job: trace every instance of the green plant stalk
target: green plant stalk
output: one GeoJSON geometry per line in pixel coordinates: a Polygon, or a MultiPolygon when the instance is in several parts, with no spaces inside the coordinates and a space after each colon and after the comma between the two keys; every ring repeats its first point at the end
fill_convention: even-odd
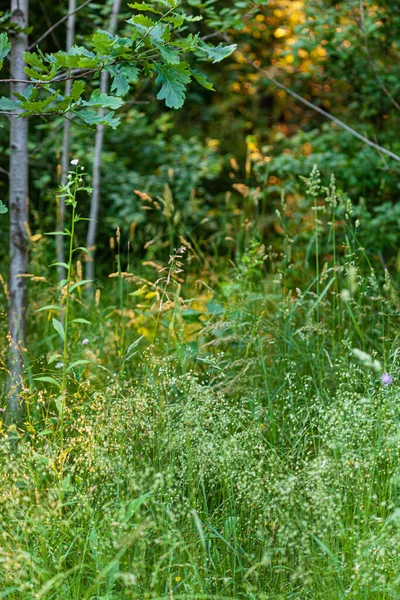
{"type": "MultiPolygon", "coordinates": [[[[334,286],[333,305],[333,321],[334,327],[336,330],[337,304],[337,297],[339,293],[339,285],[337,273],[337,258],[336,235],[335,226],[336,214],[335,210],[334,199],[332,201],[332,213],[331,218],[332,222],[331,229],[332,240],[333,254],[333,264],[335,280],[334,286]]],[[[339,320],[338,323],[339,326],[339,320]]]]}
{"type": "Polygon", "coordinates": [[[124,346],[125,330],[124,307],[124,284],[122,275],[121,262],[121,250],[120,231],[118,227],[116,238],[118,250],[117,259],[118,285],[119,304],[120,316],[120,320],[121,334],[118,333],[117,337],[119,341],[119,347],[118,352],[121,363],[118,375],[118,382],[122,374],[124,346]]]}
{"type": "Polygon", "coordinates": [[[74,186],[74,191],[72,197],[72,210],[71,225],[70,240],[68,258],[68,265],[66,287],[66,300],[64,318],[64,333],[63,356],[63,363],[62,380],[60,392],[61,399],[60,422],[59,428],[60,448],[60,454],[59,489],[60,513],[62,517],[63,493],[62,485],[63,479],[63,457],[64,435],[64,416],[66,400],[67,384],[67,363],[69,315],[69,308],[71,279],[73,252],[73,244],[75,227],[76,213],[76,196],[78,180],[78,172],[76,170],[74,186]]]}
{"type": "MultiPolygon", "coordinates": [[[[315,267],[316,265],[316,288],[317,296],[319,297],[320,282],[319,271],[319,247],[318,224],[318,208],[316,198],[314,194],[314,218],[315,236],[316,258],[315,267]]],[[[319,307],[317,313],[317,319],[319,322],[319,307]]]]}
{"type": "Polygon", "coordinates": [[[65,318],[64,327],[63,361],[62,383],[61,390],[64,402],[65,400],[67,381],[67,348],[68,338],[69,316],[70,295],[69,291],[71,284],[72,261],[73,255],[73,246],[76,212],[76,185],[75,185],[73,197],[72,208],[71,228],[68,261],[68,266],[66,288],[66,300],[64,318],[65,318]]]}

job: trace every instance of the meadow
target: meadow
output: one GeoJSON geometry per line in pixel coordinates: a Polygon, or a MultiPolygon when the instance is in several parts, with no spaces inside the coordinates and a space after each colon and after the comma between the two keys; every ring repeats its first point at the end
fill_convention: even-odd
{"type": "MultiPolygon", "coordinates": [[[[295,206],[283,188],[280,206],[272,218],[275,234],[269,246],[261,237],[256,216],[240,223],[233,234],[229,221],[219,233],[227,248],[236,234],[234,253],[202,253],[195,240],[181,239],[170,229],[171,256],[138,258],[121,251],[120,230],[109,242],[115,266],[96,291],[84,280],[83,269],[86,252],[73,232],[79,225],[79,199],[87,193],[83,162],[72,166],[65,192],[68,214],[69,246],[67,280],[59,290],[54,267],[48,267],[49,235],[31,239],[31,286],[23,389],[26,411],[23,425],[2,428],[0,444],[0,598],[15,600],[113,600],[126,599],[215,600],[324,599],[391,600],[400,597],[399,559],[400,551],[400,429],[398,333],[399,297],[389,272],[368,247],[368,224],[346,194],[337,192],[334,178],[314,167],[306,181],[298,181],[295,206]]],[[[0,354],[5,375],[7,347],[0,354]]],[[[3,299],[8,294],[3,278],[3,299]]]]}

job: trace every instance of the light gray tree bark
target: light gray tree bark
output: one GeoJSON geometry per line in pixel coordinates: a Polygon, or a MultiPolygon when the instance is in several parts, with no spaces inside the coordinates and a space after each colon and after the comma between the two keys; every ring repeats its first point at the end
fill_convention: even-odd
{"type": "MultiPolygon", "coordinates": [[[[20,421],[24,413],[24,401],[21,393],[23,368],[24,368],[23,349],[25,343],[26,327],[27,279],[20,276],[27,272],[28,260],[28,235],[27,231],[28,215],[28,119],[10,115],[10,124],[9,211],[10,219],[10,245],[9,298],[8,317],[10,337],[9,359],[10,385],[5,418],[7,424],[20,421]]],[[[24,72],[25,65],[23,55],[28,43],[27,34],[20,31],[12,36],[12,46],[10,56],[11,79],[20,80],[26,79],[24,72]]],[[[28,12],[29,0],[11,0],[11,19],[21,28],[26,28],[28,24],[28,12]]],[[[14,92],[23,93],[26,86],[20,83],[12,83],[11,88],[11,99],[14,92]]]]}
{"type": "MultiPolygon", "coordinates": [[[[86,245],[93,258],[86,261],[86,279],[90,280],[94,280],[95,272],[95,265],[94,258],[96,247],[97,222],[100,204],[101,165],[101,160],[104,135],[104,126],[98,124],[96,132],[93,167],[92,174],[92,186],[93,190],[91,199],[90,214],[90,218],[87,236],[86,245]]],[[[109,28],[108,30],[111,34],[115,34],[121,2],[121,0],[114,0],[113,2],[109,28]]],[[[100,84],[100,93],[107,93],[108,89],[108,73],[102,70],[100,84]]],[[[101,114],[104,114],[104,109],[101,114]]]]}
{"type": "MultiPolygon", "coordinates": [[[[71,122],[69,119],[70,114],[67,114],[63,125],[63,139],[62,148],[61,171],[61,183],[65,185],[69,164],[69,157],[71,133],[71,122]]],[[[73,44],[74,40],[76,17],[76,0],[69,0],[68,7],[67,33],[66,40],[66,51],[69,51],[73,44]]],[[[63,231],[65,220],[65,199],[59,196],[58,202],[57,231],[63,231]]],[[[57,262],[65,262],[64,243],[64,236],[57,236],[56,240],[57,256],[57,262]]],[[[60,281],[66,278],[66,270],[63,266],[58,266],[58,277],[60,281]]],[[[70,94],[72,86],[72,80],[67,80],[65,87],[65,97],[70,94]]]]}

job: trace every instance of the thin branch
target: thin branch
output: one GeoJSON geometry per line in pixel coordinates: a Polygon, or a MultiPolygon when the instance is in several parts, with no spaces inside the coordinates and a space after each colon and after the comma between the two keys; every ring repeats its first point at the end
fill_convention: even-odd
{"type": "Polygon", "coordinates": [[[86,1],[76,8],[76,10],[71,13],[68,14],[63,17],[53,25],[45,32],[32,44],[26,49],[30,51],[34,48],[44,39],[56,28],[70,17],[70,15],[74,14],[82,9],[87,5],[94,0],[84,0],[86,1]]]}
{"type": "MultiPolygon", "coordinates": [[[[53,83],[63,81],[70,79],[78,79],[94,73],[99,72],[103,69],[99,68],[95,69],[86,69],[80,68],[82,69],[77,69],[71,70],[69,74],[67,73],[62,74],[53,78],[49,83],[53,83]]],[[[36,83],[35,81],[30,83],[36,83]]]]}
{"type": "MultiPolygon", "coordinates": [[[[15,79],[0,79],[0,83],[10,84],[15,83],[19,83],[32,84],[33,82],[29,80],[15,79]]],[[[39,82],[42,83],[46,83],[44,82],[39,82]]]]}
{"type": "MultiPolygon", "coordinates": [[[[52,23],[47,10],[46,5],[44,1],[40,0],[41,9],[43,13],[46,23],[46,25],[50,28],[52,27],[52,23]]],[[[54,43],[58,49],[58,51],[62,49],[60,44],[54,31],[52,29],[51,32],[51,36],[54,43]]]]}
{"type": "Polygon", "coordinates": [[[365,27],[364,4],[363,0],[360,0],[360,15],[361,19],[360,24],[361,31],[364,38],[365,45],[365,49],[370,67],[374,74],[376,79],[384,93],[385,93],[395,107],[400,111],[400,105],[394,98],[388,89],[380,76],[374,60],[370,52],[367,33],[365,27]]]}
{"type": "Polygon", "coordinates": [[[38,144],[34,150],[29,153],[29,157],[33,156],[55,136],[62,127],[64,122],[60,122],[55,128],[48,136],[38,144]]]}
{"type": "Polygon", "coordinates": [[[340,120],[321,108],[307,100],[278,81],[273,77],[263,68],[255,65],[253,61],[248,56],[242,52],[238,51],[239,54],[244,58],[247,63],[251,65],[261,73],[276,86],[297,100],[325,117],[335,123],[340,127],[348,132],[366,144],[380,152],[389,156],[400,163],[400,156],[385,148],[373,142],[340,120]]]}
{"type": "Polygon", "coordinates": [[[48,85],[52,83],[55,83],[68,80],[69,79],[76,79],[96,72],[102,69],[82,69],[74,69],[67,73],[63,73],[47,81],[43,80],[38,80],[34,79],[30,80],[14,79],[0,79],[0,83],[20,83],[29,84],[37,86],[42,85],[48,85]]]}
{"type": "MultiPolygon", "coordinates": [[[[226,26],[217,31],[214,32],[201,37],[200,36],[200,40],[205,41],[205,40],[220,36],[228,29],[231,27],[227,24],[226,26]]],[[[245,22],[262,6],[258,3],[256,3],[253,7],[242,16],[242,21],[245,22]]]]}

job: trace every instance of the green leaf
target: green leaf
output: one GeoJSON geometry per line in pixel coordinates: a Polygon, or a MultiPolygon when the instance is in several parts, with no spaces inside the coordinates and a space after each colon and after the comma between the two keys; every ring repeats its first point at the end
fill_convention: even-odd
{"type": "Polygon", "coordinates": [[[225,46],[221,43],[217,46],[212,46],[203,41],[200,40],[198,45],[199,49],[206,53],[207,57],[215,63],[219,62],[231,55],[237,48],[236,44],[225,46]]]}
{"type": "Polygon", "coordinates": [[[224,307],[220,304],[215,302],[210,301],[206,303],[206,307],[209,313],[214,316],[222,316],[226,312],[224,307]]]}
{"type": "Polygon", "coordinates": [[[9,111],[13,111],[19,109],[21,105],[21,102],[12,100],[6,97],[1,97],[0,100],[0,110],[9,111]]]}
{"type": "Polygon", "coordinates": [[[191,69],[191,73],[194,79],[203,87],[209,90],[214,91],[215,88],[214,88],[212,83],[208,81],[205,75],[198,71],[194,69],[191,69]]]}
{"type": "Polygon", "coordinates": [[[49,80],[57,73],[59,66],[55,57],[52,55],[45,57],[39,49],[38,52],[24,52],[24,59],[27,66],[23,69],[26,74],[34,79],[49,80]]]}
{"type": "Polygon", "coordinates": [[[8,212],[8,209],[4,203],[0,200],[0,214],[4,214],[8,212]]]}
{"type": "Polygon", "coordinates": [[[61,418],[63,414],[64,404],[64,400],[62,396],[60,396],[56,399],[55,403],[60,417],[61,418]]]}
{"type": "Polygon", "coordinates": [[[127,5],[134,10],[138,10],[141,12],[147,11],[150,12],[161,15],[162,13],[151,5],[145,2],[135,2],[127,5]]]}
{"type": "Polygon", "coordinates": [[[20,590],[20,586],[18,585],[19,586],[14,586],[8,587],[1,592],[0,593],[0,598],[4,598],[10,595],[16,591],[18,591],[20,590]]]}
{"type": "Polygon", "coordinates": [[[73,251],[73,252],[80,251],[84,252],[86,254],[91,258],[92,258],[92,256],[88,249],[85,247],[76,247],[73,251]]]}
{"type": "Polygon", "coordinates": [[[206,553],[208,551],[207,548],[207,544],[203,528],[202,523],[196,511],[194,510],[193,509],[192,514],[194,519],[195,525],[199,535],[201,543],[206,553]]]}
{"type": "Polygon", "coordinates": [[[50,357],[47,362],[48,364],[52,364],[53,362],[58,361],[63,358],[60,356],[62,355],[56,354],[50,357]]]}
{"type": "Polygon", "coordinates": [[[111,87],[111,91],[113,91],[119,96],[123,96],[128,93],[129,89],[129,84],[134,82],[138,80],[139,68],[132,66],[125,66],[117,65],[117,66],[110,68],[109,71],[113,79],[111,87]]]}
{"type": "Polygon", "coordinates": [[[58,231],[54,231],[56,232],[48,232],[44,234],[47,235],[56,235],[68,236],[72,235],[68,232],[58,231]]]}
{"type": "Polygon", "coordinates": [[[183,63],[179,65],[163,65],[155,64],[155,68],[158,73],[156,83],[161,84],[161,89],[157,95],[157,99],[164,100],[168,107],[178,109],[184,104],[185,96],[185,86],[191,81],[190,72],[186,63],[183,63]]]}
{"type": "Polygon", "coordinates": [[[182,314],[183,319],[187,322],[192,324],[195,323],[201,323],[200,317],[204,314],[200,311],[190,308],[188,309],[183,311],[182,314]]]}
{"type": "Polygon", "coordinates": [[[129,90],[129,83],[127,79],[124,75],[122,71],[114,74],[113,79],[111,86],[111,91],[115,92],[119,96],[123,96],[127,94],[129,90]]]}
{"type": "Polygon", "coordinates": [[[134,341],[128,348],[126,352],[126,356],[128,356],[131,352],[134,348],[135,349],[144,337],[142,334],[141,336],[134,341]]]}
{"type": "Polygon", "coordinates": [[[60,336],[63,342],[64,340],[65,342],[65,335],[64,328],[61,322],[56,319],[53,316],[52,323],[54,328],[60,336]]]}
{"type": "Polygon", "coordinates": [[[40,376],[42,377],[38,377],[34,378],[34,381],[39,381],[43,382],[50,383],[56,386],[60,389],[61,385],[60,382],[55,379],[55,378],[47,376],[40,376]]]}
{"type": "Polygon", "coordinates": [[[69,291],[70,293],[77,288],[88,283],[90,283],[93,281],[91,280],[83,280],[75,283],[69,288],[69,291]]]}
{"type": "Polygon", "coordinates": [[[120,118],[114,118],[114,112],[110,112],[105,115],[101,115],[94,111],[87,111],[82,110],[78,111],[72,111],[87,124],[92,126],[103,125],[109,126],[114,129],[118,126],[120,122],[120,118]]]}
{"type": "Polygon", "coordinates": [[[61,309],[61,307],[60,306],[52,305],[47,305],[35,311],[36,312],[40,312],[46,310],[56,310],[60,311],[61,309]]]}
{"type": "Polygon", "coordinates": [[[69,268],[67,263],[63,262],[56,262],[54,263],[53,263],[49,265],[50,267],[55,266],[61,266],[68,270],[68,268],[69,268]]]}
{"type": "Polygon", "coordinates": [[[81,318],[76,318],[71,321],[71,323],[79,323],[84,324],[91,325],[91,322],[85,319],[81,318]]]}
{"type": "Polygon", "coordinates": [[[137,81],[139,73],[139,69],[135,66],[131,65],[127,65],[120,68],[123,70],[128,78],[128,82],[133,83],[137,81]]]}
{"type": "Polygon", "coordinates": [[[136,498],[128,503],[126,507],[125,515],[125,519],[128,520],[132,518],[140,507],[140,506],[154,493],[150,491],[137,498],[136,498]]]}
{"type": "Polygon", "coordinates": [[[39,94],[39,90],[36,88],[31,84],[27,86],[23,92],[22,96],[27,100],[31,99],[35,99],[38,95],[39,94]]]}
{"type": "Polygon", "coordinates": [[[226,539],[230,539],[234,538],[237,530],[239,521],[239,517],[234,516],[230,516],[225,520],[224,525],[224,536],[226,539]]]}
{"type": "Polygon", "coordinates": [[[180,63],[180,58],[179,53],[177,50],[173,50],[170,46],[158,44],[159,43],[155,43],[155,46],[159,51],[165,63],[173,65],[176,65],[180,63]]]}
{"type": "Polygon", "coordinates": [[[75,81],[73,84],[71,91],[71,97],[74,102],[77,102],[82,95],[85,89],[85,85],[84,82],[80,81],[75,81]]]}
{"type": "Polygon", "coordinates": [[[166,25],[162,23],[158,23],[150,18],[143,15],[137,15],[132,17],[127,22],[133,26],[139,34],[139,40],[143,39],[148,37],[154,41],[162,43],[163,37],[164,32],[166,28],[166,25]]]}
{"type": "Polygon", "coordinates": [[[72,369],[77,366],[89,364],[90,361],[86,360],[76,360],[67,368],[67,372],[71,370],[72,369]]]}
{"type": "Polygon", "coordinates": [[[194,35],[191,33],[185,38],[181,38],[176,41],[170,43],[179,48],[181,52],[191,52],[195,51],[198,47],[199,39],[199,34],[194,35]]]}
{"type": "Polygon", "coordinates": [[[222,541],[235,553],[238,551],[232,546],[210,523],[206,522],[205,523],[218,538],[222,541]]]}
{"type": "MultiPolygon", "coordinates": [[[[24,52],[24,60],[26,64],[30,66],[39,71],[47,70],[47,66],[45,64],[43,59],[38,53],[34,52],[24,52]]],[[[38,75],[37,73],[36,76],[38,75]]]]}
{"type": "MultiPolygon", "coordinates": [[[[59,98],[59,92],[55,92],[46,98],[42,100],[36,102],[29,100],[23,100],[21,103],[21,107],[25,110],[37,114],[39,114],[49,107],[51,103],[59,98]]],[[[57,110],[57,107],[54,108],[57,110]]]]}
{"type": "Polygon", "coordinates": [[[61,482],[61,484],[62,490],[65,492],[71,492],[75,489],[72,483],[71,482],[71,476],[69,473],[66,477],[65,476],[61,482]]]}
{"type": "Polygon", "coordinates": [[[46,435],[54,433],[49,429],[44,429],[46,430],[41,431],[36,435],[39,437],[41,437],[46,435]]]}
{"type": "Polygon", "coordinates": [[[53,55],[56,60],[58,68],[70,69],[75,68],[96,68],[98,65],[98,59],[94,53],[81,46],[72,46],[70,50],[67,53],[63,52],[58,52],[53,55]]]}
{"type": "Polygon", "coordinates": [[[184,22],[196,22],[201,20],[204,18],[200,15],[195,16],[191,15],[188,15],[184,13],[179,13],[165,17],[165,21],[170,23],[172,24],[174,28],[180,28],[184,22]]]}
{"type": "Polygon", "coordinates": [[[109,108],[115,110],[121,107],[124,101],[121,98],[113,96],[109,96],[104,93],[102,93],[97,89],[93,91],[93,92],[88,102],[83,103],[84,106],[94,106],[104,108],[109,108]]]}
{"type": "Polygon", "coordinates": [[[97,53],[105,55],[109,53],[109,49],[112,44],[114,39],[112,35],[108,32],[104,30],[99,30],[93,35],[92,40],[93,44],[93,48],[97,53]]]}
{"type": "Polygon", "coordinates": [[[165,29],[163,34],[162,37],[163,41],[167,43],[169,43],[171,39],[171,28],[169,24],[165,29]]]}
{"type": "Polygon", "coordinates": [[[5,32],[0,34],[0,60],[4,59],[7,56],[11,49],[11,44],[8,40],[7,32],[6,34],[5,32]]]}

